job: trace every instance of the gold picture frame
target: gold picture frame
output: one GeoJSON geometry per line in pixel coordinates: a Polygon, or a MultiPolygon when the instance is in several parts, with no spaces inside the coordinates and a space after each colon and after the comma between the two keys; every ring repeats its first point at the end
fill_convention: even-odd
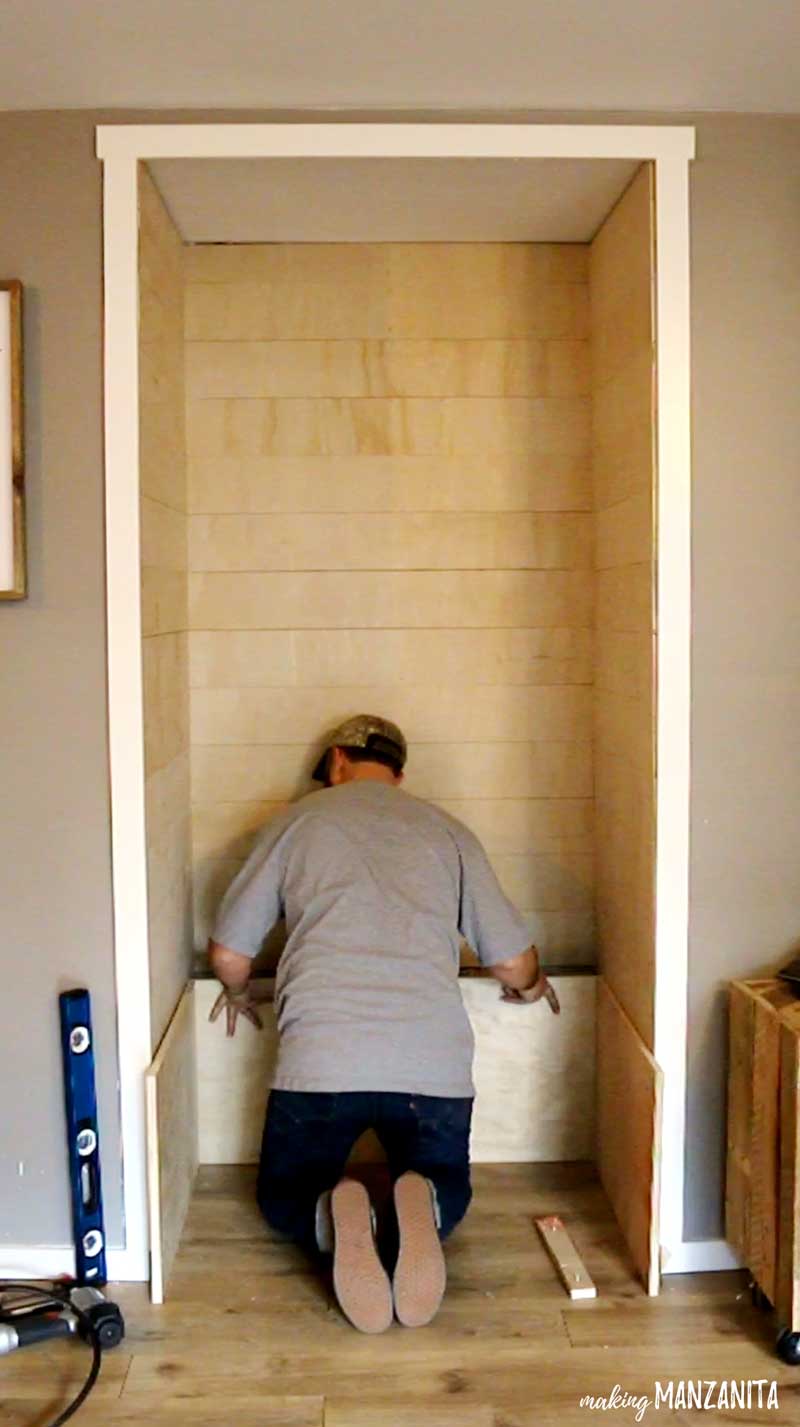
{"type": "Polygon", "coordinates": [[[0,281],[0,430],[0,557],[0,600],[19,600],[27,595],[25,521],[23,355],[22,317],[23,305],[23,287],[19,279],[0,281]]]}

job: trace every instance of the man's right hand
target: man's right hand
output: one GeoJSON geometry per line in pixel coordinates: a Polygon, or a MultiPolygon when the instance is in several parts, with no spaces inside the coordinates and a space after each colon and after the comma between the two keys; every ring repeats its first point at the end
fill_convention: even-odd
{"type": "Polygon", "coordinates": [[[556,992],[549,982],[546,976],[542,973],[532,987],[524,990],[504,985],[501,994],[501,1000],[513,1004],[531,1004],[545,998],[553,1014],[560,1014],[560,1004],[556,992]]]}
{"type": "Polygon", "coordinates": [[[226,1012],[226,1033],[229,1038],[234,1036],[238,1017],[243,1016],[258,1030],[263,1029],[263,1023],[249,986],[237,991],[223,987],[213,1006],[209,1015],[209,1022],[215,1022],[224,1008],[226,1012]]]}

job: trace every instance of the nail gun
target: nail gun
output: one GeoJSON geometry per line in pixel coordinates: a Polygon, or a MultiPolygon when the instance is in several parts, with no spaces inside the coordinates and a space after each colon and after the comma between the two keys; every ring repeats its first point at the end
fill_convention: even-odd
{"type": "Polygon", "coordinates": [[[78,1335],[86,1342],[97,1341],[103,1350],[117,1346],[123,1339],[125,1330],[123,1316],[118,1306],[109,1300],[96,1288],[65,1283],[50,1290],[39,1289],[25,1284],[0,1284],[0,1357],[19,1349],[58,1337],[78,1335]]]}

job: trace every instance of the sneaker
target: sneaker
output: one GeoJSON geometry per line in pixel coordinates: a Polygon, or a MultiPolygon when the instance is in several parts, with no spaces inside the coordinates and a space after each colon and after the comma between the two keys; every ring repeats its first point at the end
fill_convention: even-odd
{"type": "Polygon", "coordinates": [[[398,1320],[406,1327],[420,1327],[430,1322],[440,1307],[446,1287],[446,1272],[444,1256],[438,1232],[435,1192],[429,1181],[415,1171],[408,1171],[398,1178],[394,1187],[394,1200],[399,1232],[399,1251],[393,1279],[394,1308],[398,1320]]]}
{"type": "Polygon", "coordinates": [[[376,1248],[374,1218],[369,1196],[363,1184],[354,1180],[342,1179],[333,1190],[330,1203],[334,1234],[333,1255],[333,1280],[336,1297],[342,1311],[355,1328],[364,1333],[381,1333],[390,1327],[393,1316],[393,1307],[391,1285],[376,1248]]]}

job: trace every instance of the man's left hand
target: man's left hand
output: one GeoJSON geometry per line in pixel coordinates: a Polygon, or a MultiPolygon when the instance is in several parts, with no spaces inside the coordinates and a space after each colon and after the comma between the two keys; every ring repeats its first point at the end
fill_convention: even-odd
{"type": "Polygon", "coordinates": [[[234,1036],[238,1017],[243,1016],[258,1030],[263,1029],[263,1023],[249,986],[237,991],[223,987],[213,1006],[209,1015],[209,1022],[215,1022],[224,1008],[226,1012],[226,1033],[229,1038],[234,1036]]]}

